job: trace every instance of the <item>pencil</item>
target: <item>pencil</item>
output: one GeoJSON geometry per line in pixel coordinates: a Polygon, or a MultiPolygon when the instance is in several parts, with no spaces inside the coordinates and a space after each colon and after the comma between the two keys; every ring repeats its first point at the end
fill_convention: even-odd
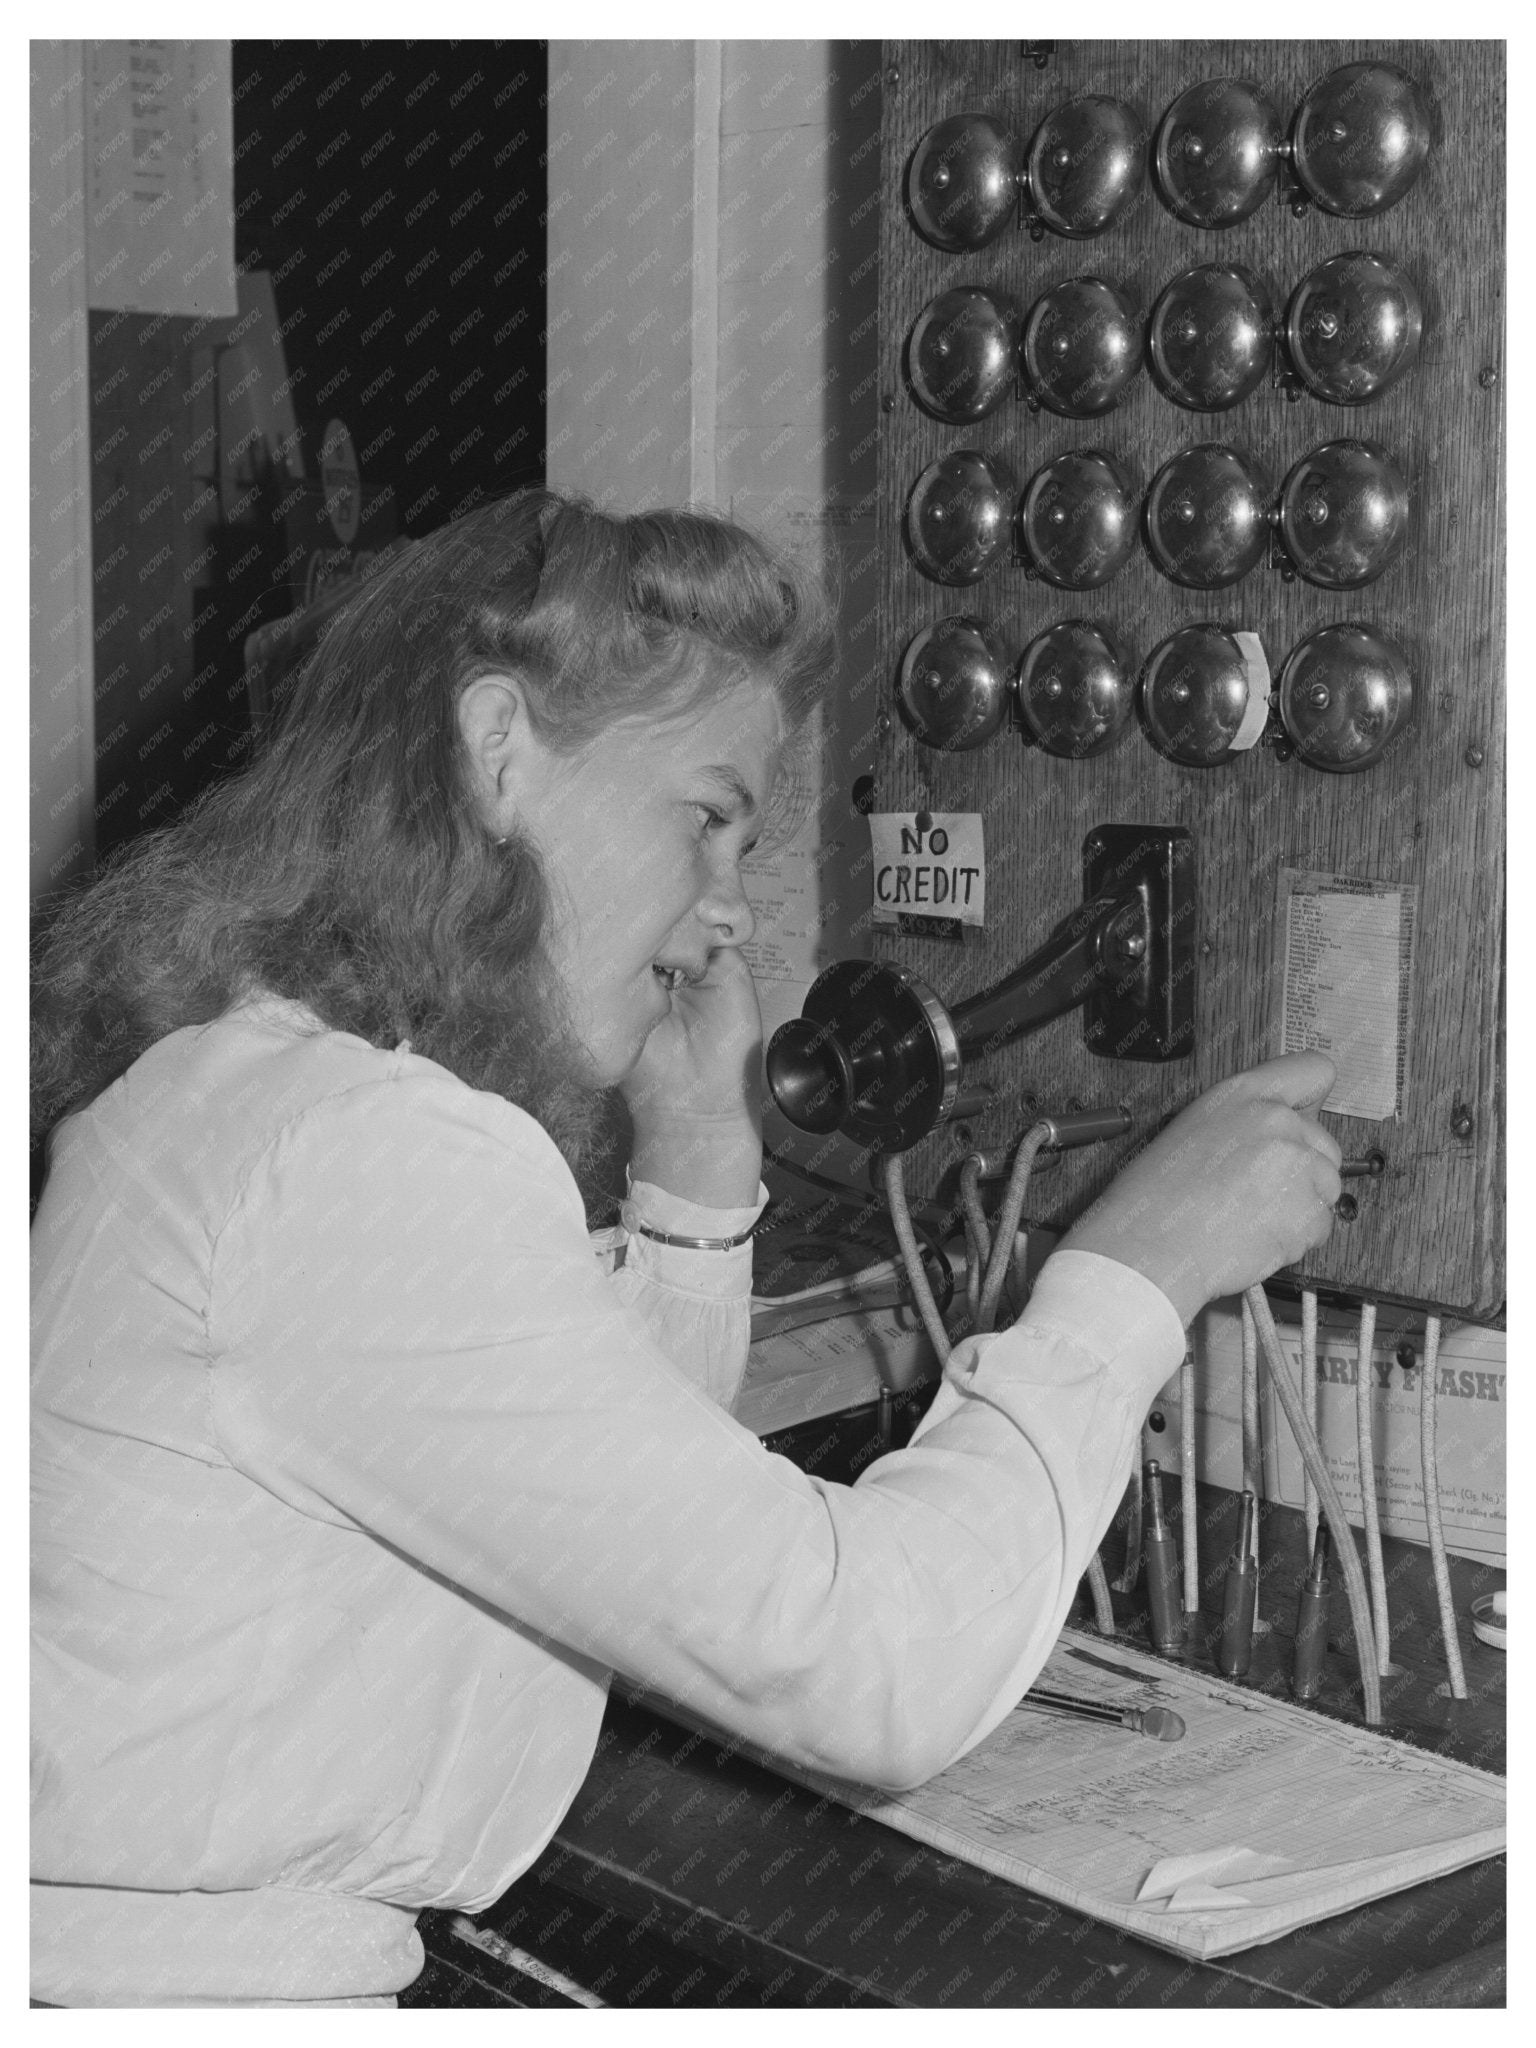
{"type": "Polygon", "coordinates": [[[1185,1734],[1185,1723],[1179,1715],[1164,1707],[1140,1708],[1116,1705],[1102,1700],[1090,1700],[1044,1688],[1032,1688],[1018,1704],[1043,1711],[1120,1726],[1163,1742],[1177,1741],[1185,1734]]]}

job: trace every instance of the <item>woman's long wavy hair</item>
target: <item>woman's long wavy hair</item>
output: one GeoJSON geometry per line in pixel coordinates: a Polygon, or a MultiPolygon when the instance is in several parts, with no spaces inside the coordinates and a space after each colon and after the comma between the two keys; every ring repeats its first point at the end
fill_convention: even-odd
{"type": "Polygon", "coordinates": [[[828,602],[817,580],[743,529],[713,516],[673,510],[620,518],[547,490],[532,490],[486,505],[406,549],[344,605],[295,679],[267,748],[239,776],[209,792],[175,824],[140,839],[51,917],[37,951],[33,1015],[32,1121],[38,1131],[99,1095],[149,1046],[180,1027],[206,1023],[258,990],[302,1002],[326,1025],[388,1048],[404,1040],[475,1087],[499,1092],[540,1119],[580,1175],[586,1166],[602,1099],[582,1083],[560,990],[541,943],[549,904],[544,877],[527,841],[495,842],[475,807],[456,710],[462,690],[480,674],[513,669],[528,688],[532,723],[548,744],[574,753],[617,717],[679,711],[754,678],[777,691],[788,728],[799,731],[820,693],[830,655],[828,602]]]}

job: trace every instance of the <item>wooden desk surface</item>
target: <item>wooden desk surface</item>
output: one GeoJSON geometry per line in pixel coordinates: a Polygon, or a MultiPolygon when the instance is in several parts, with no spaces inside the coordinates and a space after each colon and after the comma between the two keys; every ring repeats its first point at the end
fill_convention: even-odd
{"type": "MultiPolygon", "coordinates": [[[[918,2006],[988,2007],[1498,2005],[1504,2001],[1505,1867],[1500,1857],[1215,1962],[1196,1964],[1062,1908],[817,1797],[625,1700],[616,1689],[591,1772],[547,1852],[475,1925],[476,1943],[449,1914],[422,1916],[429,1966],[401,2004],[565,2004],[563,1996],[518,1972],[504,1945],[532,1953],[614,2006],[918,2006]]],[[[1415,1546],[1386,1542],[1396,1676],[1382,1682],[1387,1731],[1461,1760],[1503,1770],[1505,1657],[1462,1634],[1470,1698],[1454,1703],[1446,1693],[1429,1559],[1415,1546]]],[[[1302,1541],[1299,1515],[1275,1508],[1263,1520],[1260,1616],[1273,1624],[1257,1641],[1250,1685],[1279,1693],[1286,1689],[1302,1541]]],[[[1337,1588],[1321,1711],[1359,1716],[1343,1588],[1337,1588]]],[[[1234,1519],[1231,1496],[1200,1489],[1207,1550],[1202,1620],[1215,1617],[1234,1519]]],[[[1476,1593],[1503,1586],[1504,1572],[1452,1559],[1458,1617],[1476,1593]]],[[[1144,1592],[1115,1597],[1121,1633],[1145,1646],[1144,1592]]],[[[1199,1630],[1192,1630],[1186,1656],[1204,1662],[1199,1630]]]]}

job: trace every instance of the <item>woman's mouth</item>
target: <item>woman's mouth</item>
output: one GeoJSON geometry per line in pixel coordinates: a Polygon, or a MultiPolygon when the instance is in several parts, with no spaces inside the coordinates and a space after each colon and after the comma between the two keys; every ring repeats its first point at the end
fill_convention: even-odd
{"type": "Polygon", "coordinates": [[[695,986],[703,981],[706,970],[703,966],[697,969],[681,964],[657,961],[652,964],[652,972],[669,994],[684,986],[695,986]]]}

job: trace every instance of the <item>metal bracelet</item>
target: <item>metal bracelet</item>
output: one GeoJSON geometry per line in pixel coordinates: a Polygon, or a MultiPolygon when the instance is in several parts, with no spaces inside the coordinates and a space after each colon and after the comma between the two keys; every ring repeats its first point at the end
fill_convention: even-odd
{"type": "Polygon", "coordinates": [[[751,1242],[755,1235],[755,1225],[736,1235],[723,1238],[697,1237],[666,1232],[638,1223],[630,1226],[633,1231],[654,1241],[676,1248],[707,1251],[720,1251],[736,1248],[751,1242]]]}

